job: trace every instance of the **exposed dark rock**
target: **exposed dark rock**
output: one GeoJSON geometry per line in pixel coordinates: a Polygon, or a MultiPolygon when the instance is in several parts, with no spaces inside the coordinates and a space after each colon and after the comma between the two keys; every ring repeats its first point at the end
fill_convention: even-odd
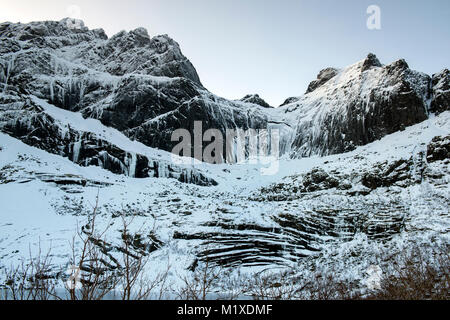
{"type": "MultiPolygon", "coordinates": [[[[138,178],[154,177],[159,178],[175,178],[181,182],[197,184],[203,186],[217,185],[217,182],[190,168],[183,168],[155,159],[150,159],[146,156],[138,154],[132,154],[119,148],[111,143],[99,138],[94,133],[81,132],[69,127],[66,131],[62,131],[59,125],[48,115],[43,112],[40,107],[35,105],[30,99],[22,107],[19,102],[16,106],[15,115],[20,114],[20,116],[6,122],[0,130],[19,139],[28,145],[36,147],[51,153],[65,157],[82,166],[98,166],[117,174],[122,174],[138,178]]],[[[9,119],[0,117],[0,121],[9,119]]]]}
{"type": "Polygon", "coordinates": [[[283,106],[291,104],[299,101],[299,98],[295,97],[291,97],[287,99],[283,102],[284,103],[280,105],[280,107],[284,107],[283,106]]]}
{"type": "Polygon", "coordinates": [[[409,65],[407,63],[404,59],[400,59],[387,66],[386,67],[389,75],[390,74],[400,73],[402,72],[408,69],[409,69],[409,65]]]}
{"type": "MultiPolygon", "coordinates": [[[[419,183],[423,181],[427,166],[425,160],[424,152],[420,152],[409,159],[400,159],[393,161],[377,162],[371,167],[357,170],[349,174],[345,174],[336,169],[328,172],[321,168],[314,168],[305,174],[289,177],[289,181],[274,184],[267,187],[263,187],[259,192],[253,195],[250,199],[256,201],[274,201],[278,202],[302,199],[319,194],[326,190],[335,189],[334,194],[344,194],[352,196],[364,196],[370,194],[371,191],[381,187],[399,186],[405,187],[419,183]]],[[[436,149],[439,155],[442,152],[440,143],[443,143],[438,139],[436,139],[436,149]]],[[[448,143],[448,139],[444,140],[444,145],[448,143]]]]}
{"type": "Polygon", "coordinates": [[[432,83],[433,89],[433,96],[430,108],[429,110],[438,114],[450,110],[450,73],[448,69],[444,69],[444,70],[437,74],[433,75],[432,83]]]}
{"type": "Polygon", "coordinates": [[[432,142],[428,145],[427,152],[427,160],[429,163],[443,160],[450,159],[450,136],[438,136],[434,138],[433,138],[432,142]]]}
{"type": "MultiPolygon", "coordinates": [[[[172,142],[171,137],[174,129],[187,129],[193,135],[195,121],[202,121],[202,128],[204,132],[209,129],[219,129],[226,138],[226,130],[230,128],[239,128],[245,130],[250,128],[257,129],[266,129],[268,120],[267,116],[256,111],[244,110],[237,105],[230,105],[230,108],[220,110],[215,109],[214,103],[220,102],[205,96],[196,98],[182,104],[175,110],[159,117],[157,121],[150,120],[138,127],[128,130],[125,132],[129,137],[142,142],[149,146],[165,150],[171,152],[178,142],[172,142]]],[[[203,149],[210,143],[205,141],[203,144],[203,149]]],[[[192,148],[192,155],[194,154],[192,148]]]]}
{"type": "Polygon", "coordinates": [[[310,114],[307,121],[301,121],[298,125],[292,146],[294,157],[307,157],[313,155],[327,155],[351,151],[358,146],[367,144],[412,125],[422,122],[428,118],[426,102],[430,93],[429,87],[430,77],[409,69],[403,59],[384,67],[373,68],[363,73],[360,68],[368,61],[366,60],[343,71],[345,75],[346,82],[326,82],[322,85],[325,89],[322,96],[312,95],[306,95],[301,102],[297,112],[310,114]]]}
{"type": "Polygon", "coordinates": [[[400,182],[404,182],[407,184],[412,184],[411,177],[412,179],[411,173],[412,161],[410,160],[401,159],[392,163],[385,162],[377,164],[372,170],[364,174],[362,178],[361,183],[366,187],[370,189],[376,189],[380,187],[388,187],[400,182]]]}
{"type": "MultiPolygon", "coordinates": [[[[194,67],[182,53],[177,43],[165,35],[151,38],[145,29],[140,28],[129,32],[121,32],[108,39],[102,30],[90,30],[82,24],[77,28],[71,28],[68,19],[58,22],[36,22],[28,24],[0,23],[0,88],[3,117],[14,119],[13,112],[7,110],[10,105],[20,102],[30,96],[35,96],[63,109],[82,113],[84,117],[99,119],[103,124],[118,129],[128,136],[149,146],[171,152],[176,143],[171,142],[171,136],[174,130],[183,128],[192,131],[195,121],[202,121],[204,131],[212,128],[219,129],[224,136],[227,129],[266,129],[269,122],[284,125],[290,119],[300,119],[297,125],[286,124],[283,134],[283,150],[292,150],[292,157],[335,154],[348,151],[427,119],[427,102],[431,94],[429,77],[409,69],[405,61],[401,60],[383,67],[373,54],[354,66],[341,70],[330,68],[321,71],[308,90],[312,92],[320,88],[324,95],[309,95],[299,98],[290,98],[283,105],[297,103],[296,108],[286,107],[279,111],[286,119],[280,119],[268,110],[250,105],[255,104],[268,108],[268,104],[257,95],[244,97],[245,102],[222,99],[208,92],[202,85],[194,67]],[[336,78],[337,73],[346,72],[348,76],[336,78]]],[[[448,72],[435,76],[434,97],[431,108],[443,110],[448,107],[447,98],[448,72]]],[[[108,162],[115,172],[119,169],[112,163],[108,162]]]]}
{"type": "Polygon", "coordinates": [[[373,67],[382,67],[382,65],[378,59],[374,54],[370,53],[364,61],[362,67],[361,71],[363,72],[373,67]]]}
{"type": "Polygon", "coordinates": [[[262,99],[258,94],[254,94],[252,95],[248,95],[241,99],[239,100],[243,102],[255,104],[266,108],[272,108],[269,104],[262,99]]]}
{"type": "Polygon", "coordinates": [[[318,88],[337,75],[338,71],[337,69],[333,68],[328,68],[321,71],[320,72],[317,77],[317,80],[312,81],[309,86],[306,92],[306,94],[310,93],[314,91],[318,88]]]}
{"type": "MultiPolygon", "coordinates": [[[[282,183],[274,184],[268,187],[265,187],[260,190],[261,194],[266,201],[287,201],[299,199],[307,194],[325,190],[334,189],[345,191],[351,189],[352,185],[348,177],[337,172],[329,173],[320,168],[314,168],[309,172],[297,177],[290,183],[282,183]]],[[[259,200],[256,196],[253,200],[259,200]]]]}
{"type": "Polygon", "coordinates": [[[386,207],[381,204],[375,204],[373,208],[366,209],[362,206],[354,208],[341,207],[337,208],[319,207],[300,213],[286,213],[276,214],[272,216],[273,225],[266,227],[255,225],[235,224],[231,222],[224,222],[210,223],[201,227],[209,227],[212,231],[187,233],[175,231],[173,239],[192,240],[203,240],[197,255],[199,260],[228,267],[241,266],[264,266],[278,263],[282,264],[286,261],[295,261],[320,251],[325,238],[328,244],[332,241],[351,241],[357,233],[365,233],[371,239],[384,241],[390,239],[404,229],[404,208],[399,213],[395,207],[386,207]]]}
{"type": "Polygon", "coordinates": [[[303,181],[303,185],[302,192],[310,192],[320,190],[325,190],[329,189],[336,188],[340,185],[339,180],[331,176],[322,169],[316,168],[309,173],[304,176],[303,181]]]}
{"type": "MultiPolygon", "coordinates": [[[[182,128],[192,129],[195,121],[202,121],[205,130],[217,127],[224,135],[227,128],[238,128],[247,129],[251,124],[255,129],[267,127],[267,116],[254,108],[240,102],[231,102],[208,93],[202,86],[194,67],[182,54],[178,44],[166,35],[150,38],[146,30],[141,28],[128,32],[123,31],[108,39],[104,39],[102,32],[97,30],[91,31],[84,27],[74,30],[69,28],[66,20],[59,22],[37,22],[29,25],[15,24],[1,24],[2,44],[0,51],[0,90],[7,94],[3,97],[14,97],[19,100],[21,96],[34,95],[58,107],[75,112],[81,112],[83,116],[98,119],[104,124],[118,129],[146,145],[171,152],[175,144],[171,142],[171,136],[174,130],[182,128]],[[37,27],[43,35],[25,40],[18,39],[17,34],[28,33],[28,26],[37,27]]],[[[252,102],[264,105],[262,100],[252,102]]]]}

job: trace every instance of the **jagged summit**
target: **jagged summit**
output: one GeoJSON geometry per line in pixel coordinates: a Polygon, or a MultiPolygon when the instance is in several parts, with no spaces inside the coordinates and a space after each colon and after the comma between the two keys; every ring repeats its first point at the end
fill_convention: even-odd
{"type": "Polygon", "coordinates": [[[338,69],[332,68],[327,68],[320,71],[317,77],[317,80],[312,81],[308,87],[306,94],[310,93],[317,89],[317,88],[321,86],[334,77],[338,74],[338,69]]]}
{"type": "Polygon", "coordinates": [[[0,36],[21,41],[32,41],[35,45],[39,43],[38,39],[53,37],[67,37],[65,45],[72,45],[77,41],[88,41],[96,39],[101,39],[105,40],[108,38],[103,29],[96,29],[90,30],[85,25],[83,21],[78,19],[65,18],[59,21],[53,21],[31,22],[27,24],[6,22],[0,23],[0,36]]]}
{"type": "MultiPolygon", "coordinates": [[[[45,55],[54,60],[66,60],[72,64],[71,69],[84,69],[77,66],[83,66],[101,72],[105,72],[114,76],[120,76],[131,73],[158,76],[163,76],[171,78],[180,77],[186,78],[201,86],[199,77],[194,67],[182,53],[178,43],[166,35],[157,36],[150,38],[146,29],[140,28],[127,32],[122,31],[108,39],[103,29],[89,30],[82,21],[67,18],[60,21],[31,22],[27,24],[13,23],[0,23],[0,53],[17,53],[16,59],[24,59],[28,56],[45,55]],[[39,50],[40,52],[29,52],[39,50]]],[[[43,66],[41,62],[35,66],[35,73],[50,73],[38,67],[43,66]]],[[[80,70],[75,72],[81,73],[86,71],[80,70]]],[[[30,61],[25,64],[32,64],[30,61]]]]}
{"type": "MultiPolygon", "coordinates": [[[[306,94],[310,93],[314,91],[321,86],[339,74],[340,70],[336,68],[329,67],[320,71],[318,75],[316,80],[312,81],[308,87],[306,94]]],[[[382,65],[374,53],[369,53],[367,57],[363,60],[357,63],[360,68],[361,72],[364,72],[374,67],[382,67],[382,65]]]]}
{"type": "Polygon", "coordinates": [[[292,104],[299,101],[299,98],[297,97],[290,97],[286,99],[280,106],[281,107],[292,104]]]}
{"type": "Polygon", "coordinates": [[[266,108],[273,108],[268,103],[257,94],[250,94],[246,96],[238,101],[255,104],[266,108]]]}
{"type": "Polygon", "coordinates": [[[382,67],[382,65],[374,53],[369,53],[367,57],[364,61],[362,65],[362,69],[361,69],[363,72],[373,67],[382,67]]]}

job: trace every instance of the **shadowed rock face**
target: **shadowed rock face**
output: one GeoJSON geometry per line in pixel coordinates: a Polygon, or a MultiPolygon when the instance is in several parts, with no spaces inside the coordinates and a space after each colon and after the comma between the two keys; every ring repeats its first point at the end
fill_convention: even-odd
{"type": "Polygon", "coordinates": [[[252,94],[254,95],[248,95],[241,99],[240,101],[244,102],[249,103],[255,104],[266,108],[273,108],[257,94],[252,94]]]}
{"type": "Polygon", "coordinates": [[[341,71],[334,69],[325,69],[319,76],[319,80],[312,83],[313,91],[294,102],[294,112],[299,114],[299,121],[292,147],[295,157],[311,156],[315,154],[326,155],[350,151],[356,147],[367,144],[406,127],[423,121],[428,118],[426,101],[430,94],[429,85],[431,80],[429,76],[411,70],[403,59],[386,66],[381,66],[378,60],[371,54],[367,59],[341,71]]]}
{"type": "Polygon", "coordinates": [[[366,71],[372,68],[373,67],[382,67],[382,65],[376,56],[372,53],[370,53],[364,61],[361,70],[362,72],[366,71]]]}
{"type": "MultiPolygon", "coordinates": [[[[22,141],[27,144],[57,155],[64,157],[81,166],[98,166],[111,172],[136,178],[146,178],[150,177],[163,178],[174,178],[181,182],[206,186],[218,185],[216,181],[191,168],[177,166],[168,161],[164,161],[155,157],[149,157],[145,155],[128,152],[110,142],[98,137],[95,133],[79,131],[69,126],[63,127],[49,115],[43,112],[42,108],[29,99],[23,101],[10,101],[8,111],[0,114],[0,123],[2,123],[2,131],[22,141]]],[[[0,98],[0,104],[7,102],[0,98]]]]}
{"type": "Polygon", "coordinates": [[[289,97],[291,98],[287,98],[280,106],[281,107],[292,104],[299,101],[299,98],[297,97],[289,97]]]}
{"type": "Polygon", "coordinates": [[[429,162],[433,162],[450,159],[450,136],[438,136],[437,138],[436,136],[428,146],[427,151],[427,161],[429,162]]]}
{"type": "Polygon", "coordinates": [[[0,24],[0,35],[2,47],[0,53],[21,53],[19,58],[23,59],[28,56],[28,61],[43,49],[49,59],[58,57],[60,61],[44,61],[40,64],[28,67],[33,68],[37,71],[45,71],[59,75],[69,69],[76,71],[70,75],[77,75],[77,71],[82,72],[87,68],[117,76],[133,73],[146,75],[161,76],[172,78],[181,77],[187,78],[201,86],[200,80],[196,71],[187,58],[183,56],[178,44],[166,35],[157,36],[151,39],[145,29],[141,28],[128,32],[123,31],[108,39],[106,35],[102,29],[90,30],[82,25],[78,27],[71,27],[69,18],[59,22],[51,21],[22,24],[4,23],[0,24]],[[51,63],[56,64],[60,63],[63,70],[49,68],[51,63]],[[32,51],[32,55],[21,55],[27,53],[22,51],[32,51]]]}
{"type": "Polygon", "coordinates": [[[433,75],[432,84],[433,97],[430,108],[432,112],[434,112],[438,114],[442,112],[450,110],[450,73],[448,69],[444,69],[444,70],[437,74],[433,75]]]}
{"type": "MultiPolygon", "coordinates": [[[[307,89],[306,94],[310,93],[314,91],[319,87],[326,83],[333,78],[339,73],[339,70],[334,68],[328,68],[321,70],[317,77],[317,80],[312,81],[307,89]]],[[[362,72],[366,71],[374,67],[382,67],[382,65],[378,59],[374,54],[370,53],[364,61],[362,62],[361,71],[362,72]]]]}
{"type": "Polygon", "coordinates": [[[306,94],[313,92],[315,90],[327,82],[338,74],[338,70],[334,68],[328,68],[321,71],[320,72],[317,77],[317,80],[312,81],[309,86],[306,92],[306,94]]]}
{"type": "MultiPolygon", "coordinates": [[[[435,112],[448,110],[448,70],[432,77],[410,70],[404,59],[385,66],[373,55],[345,69],[328,68],[322,71],[303,97],[289,98],[279,109],[268,108],[259,96],[247,96],[241,101],[229,101],[213,95],[204,88],[191,64],[181,53],[177,44],[166,36],[150,37],[144,29],[122,32],[108,39],[102,30],[69,29],[66,21],[26,24],[0,24],[0,131],[46,152],[64,157],[80,166],[99,166],[114,173],[139,178],[153,177],[170,178],[203,186],[213,186],[227,177],[225,168],[223,176],[210,167],[204,170],[173,164],[166,153],[139,145],[131,153],[127,148],[133,139],[152,147],[169,151],[174,147],[170,137],[175,129],[184,128],[193,131],[194,121],[202,121],[203,129],[264,128],[271,125],[282,127],[292,157],[332,154],[350,150],[427,119],[428,101],[435,112]],[[80,116],[97,119],[104,125],[118,129],[123,140],[111,138],[109,128],[90,120],[102,129],[90,132],[80,116]],[[62,120],[61,114],[70,118],[67,123],[62,120]]],[[[150,204],[148,213],[156,213],[165,222],[158,237],[151,236],[146,250],[150,252],[164,245],[160,239],[172,238],[170,248],[181,249],[181,256],[195,254],[196,259],[235,268],[242,266],[291,266],[302,258],[314,255],[328,246],[351,241],[362,235],[371,241],[387,242],[406,231],[417,230],[424,235],[422,217],[411,223],[411,216],[421,211],[427,220],[438,215],[444,230],[449,204],[447,199],[449,138],[446,134],[422,146],[420,151],[412,156],[391,159],[377,151],[362,153],[360,160],[352,154],[335,157],[330,166],[325,163],[292,177],[286,177],[248,196],[237,188],[232,192],[186,186],[180,189],[175,181],[148,181],[137,186],[148,185],[146,192],[138,195],[150,204]],[[354,161],[361,161],[355,167],[347,165],[354,161]]],[[[36,179],[64,190],[64,198],[58,199],[58,210],[65,214],[80,214],[84,210],[78,196],[70,196],[75,191],[89,196],[92,188],[107,188],[109,182],[92,180],[77,174],[40,172],[36,163],[46,157],[40,151],[30,162],[31,171],[19,166],[28,162],[20,160],[17,167],[8,165],[0,169],[0,184],[29,182],[36,179]]],[[[136,196],[132,178],[123,183],[106,179],[118,188],[112,191],[111,202],[121,189],[124,199],[136,196]]],[[[109,250],[111,262],[117,246],[95,239],[96,246],[109,250]]],[[[131,206],[147,220],[151,217],[141,211],[142,201],[131,206]]],[[[242,176],[252,189],[254,175],[242,176]]],[[[139,238],[133,238],[138,245],[134,250],[143,250],[139,238]]],[[[397,153],[397,146],[392,145],[386,153],[397,153]]],[[[71,165],[69,173],[78,173],[80,168],[71,165]]],[[[7,143],[0,148],[10,152],[7,143]]],[[[421,132],[406,132],[413,137],[421,132]]]]}
{"type": "Polygon", "coordinates": [[[37,22],[25,25],[5,23],[0,25],[0,41],[2,45],[0,55],[0,89],[5,95],[13,97],[33,95],[63,109],[81,113],[85,117],[99,119],[103,124],[117,129],[147,145],[168,151],[172,150],[175,144],[170,139],[173,131],[180,128],[192,129],[195,121],[202,121],[205,130],[212,128],[221,129],[225,135],[225,129],[238,127],[246,129],[254,124],[256,128],[267,128],[267,116],[258,110],[260,106],[227,101],[211,94],[204,89],[194,67],[182,54],[178,44],[166,35],[151,38],[145,29],[141,28],[128,32],[123,31],[108,39],[102,30],[90,30],[82,25],[77,29],[69,29],[68,20],[58,22],[37,22]]]}

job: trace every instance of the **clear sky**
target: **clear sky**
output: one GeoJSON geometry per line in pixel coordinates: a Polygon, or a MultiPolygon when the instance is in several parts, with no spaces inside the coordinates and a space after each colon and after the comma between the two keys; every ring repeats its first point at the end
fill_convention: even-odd
{"type": "Polygon", "coordinates": [[[120,31],[143,27],[149,30],[150,35],[167,34],[180,43],[183,52],[194,64],[204,85],[212,92],[230,99],[238,99],[249,93],[257,93],[274,106],[281,104],[287,97],[302,95],[320,70],[328,66],[343,67],[362,59],[370,52],[375,53],[383,64],[404,57],[412,68],[431,74],[450,67],[450,0],[234,0],[129,0],[125,1],[107,0],[0,0],[0,21],[25,22],[40,20],[59,20],[76,12],[67,12],[71,4],[80,7],[80,17],[89,28],[103,28],[109,36],[120,31]],[[369,16],[366,12],[369,5],[378,5],[381,10],[381,30],[369,30],[365,24],[369,16]]]}

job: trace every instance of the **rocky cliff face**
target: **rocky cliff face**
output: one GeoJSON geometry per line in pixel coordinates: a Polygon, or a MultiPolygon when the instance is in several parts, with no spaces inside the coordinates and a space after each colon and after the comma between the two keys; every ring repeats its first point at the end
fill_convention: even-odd
{"type": "Polygon", "coordinates": [[[27,67],[32,68],[38,71],[61,75],[62,71],[75,70],[74,74],[91,69],[100,72],[106,72],[112,75],[119,76],[131,73],[146,75],[187,78],[199,85],[201,84],[195,69],[186,57],[182,55],[179,45],[175,41],[164,35],[150,38],[146,30],[141,28],[128,32],[122,31],[109,39],[102,29],[90,30],[83,26],[72,28],[68,22],[68,18],[59,22],[49,21],[24,24],[1,23],[0,28],[0,36],[2,40],[2,53],[18,53],[18,57],[11,54],[26,64],[31,61],[36,54],[42,54],[41,58],[48,57],[55,61],[43,61],[35,66],[28,63],[27,67]],[[66,62],[65,70],[57,70],[58,62],[66,62]],[[50,62],[54,63],[55,70],[50,68],[50,62]]]}
{"type": "MultiPolygon", "coordinates": [[[[52,110],[50,105],[39,99],[24,98],[17,101],[8,101],[0,97],[0,103],[3,103],[1,122],[2,131],[30,145],[54,154],[68,158],[75,163],[81,166],[98,166],[114,173],[136,178],[146,178],[150,177],[163,178],[174,178],[182,182],[206,186],[217,185],[215,181],[192,168],[174,165],[169,159],[163,159],[157,154],[153,154],[151,150],[142,155],[126,145],[132,141],[119,142],[120,135],[109,132],[110,128],[100,126],[97,130],[84,128],[76,123],[73,113],[61,111],[59,118],[55,112],[56,108],[52,110]],[[60,119],[69,119],[65,122],[60,119]]],[[[86,123],[83,127],[95,126],[95,123],[86,123]]]]}
{"type": "Polygon", "coordinates": [[[255,104],[266,108],[273,108],[257,94],[250,94],[252,95],[247,95],[243,98],[239,100],[243,102],[255,104]]]}
{"type": "Polygon", "coordinates": [[[427,101],[431,96],[430,84],[432,79],[424,74],[411,70],[403,59],[389,65],[383,66],[374,55],[370,54],[366,59],[342,70],[329,68],[322,71],[309,87],[307,94],[290,104],[283,106],[288,114],[297,119],[296,131],[292,146],[294,157],[302,157],[314,155],[326,155],[340,153],[352,150],[356,147],[367,144],[406,127],[423,121],[428,118],[427,101]]]}
{"type": "Polygon", "coordinates": [[[432,112],[439,113],[450,110],[450,73],[448,69],[444,69],[444,70],[437,74],[433,75],[432,82],[432,91],[433,97],[431,103],[431,107],[430,109],[432,112]]]}
{"type": "MultiPolygon", "coordinates": [[[[225,135],[225,129],[240,129],[278,127],[282,128],[282,151],[292,157],[303,157],[313,155],[326,155],[345,152],[427,119],[429,109],[438,113],[448,109],[449,101],[448,93],[449,79],[447,69],[433,77],[411,70],[403,59],[384,67],[372,53],[364,60],[342,70],[329,68],[320,72],[317,80],[313,81],[304,96],[288,99],[281,108],[273,109],[257,95],[249,95],[238,101],[230,101],[216,96],[203,88],[195,68],[182,53],[178,44],[167,36],[150,37],[145,29],[140,28],[129,32],[122,31],[109,39],[102,29],[90,30],[82,25],[74,29],[67,19],[58,22],[49,21],[26,24],[0,23],[0,86],[1,98],[0,129],[44,149],[41,122],[27,122],[27,139],[23,138],[23,112],[30,118],[37,119],[44,116],[39,109],[32,108],[25,102],[35,97],[43,100],[58,108],[80,113],[86,118],[99,119],[103,125],[117,129],[130,138],[151,147],[171,152],[175,144],[170,138],[174,130],[184,128],[193,131],[194,121],[202,121],[204,130],[212,128],[220,129],[225,135]]],[[[69,147],[60,139],[59,151],[69,147]]]]}
{"type": "MultiPolygon", "coordinates": [[[[121,32],[109,39],[102,30],[90,30],[83,26],[73,29],[66,19],[59,22],[36,22],[24,25],[7,23],[0,24],[0,54],[1,130],[21,139],[27,143],[48,150],[69,150],[71,142],[60,139],[45,145],[49,134],[47,124],[52,121],[51,117],[38,108],[31,107],[29,102],[34,96],[62,109],[80,113],[86,118],[99,119],[104,125],[120,130],[130,138],[137,140],[151,147],[171,151],[174,145],[171,141],[172,131],[181,128],[192,129],[195,121],[203,121],[203,129],[218,128],[225,132],[225,128],[267,127],[267,116],[257,109],[264,109],[256,105],[228,101],[215,96],[204,89],[194,67],[182,54],[178,44],[167,36],[150,37],[145,29],[138,29],[128,32],[121,32]],[[33,121],[42,118],[46,121],[33,121]]],[[[104,157],[98,153],[106,152],[105,148],[97,147],[94,159],[104,157]]],[[[90,159],[88,163],[98,163],[104,167],[105,163],[90,159]]],[[[123,165],[127,162],[123,157],[119,157],[123,165]]],[[[84,132],[73,133],[81,138],[84,132]]],[[[71,158],[70,153],[62,152],[64,156],[71,158]]]]}

